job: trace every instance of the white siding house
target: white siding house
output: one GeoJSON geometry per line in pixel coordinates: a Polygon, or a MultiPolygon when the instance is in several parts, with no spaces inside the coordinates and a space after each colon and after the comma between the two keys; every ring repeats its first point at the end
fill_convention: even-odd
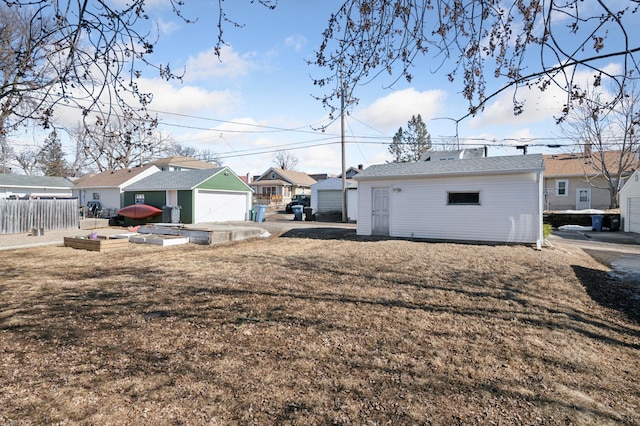
{"type": "Polygon", "coordinates": [[[449,161],[428,161],[408,163],[394,163],[371,166],[355,177],[358,182],[358,199],[357,234],[365,236],[374,235],[385,235],[396,237],[447,240],[536,244],[539,250],[542,244],[543,178],[544,163],[541,154],[465,159],[449,161]]]}
{"type": "Polygon", "coordinates": [[[124,189],[128,186],[155,173],[160,172],[160,169],[152,165],[146,165],[146,166],[128,169],[114,170],[109,170],[96,174],[87,175],[76,180],[73,195],[78,198],[81,206],[85,206],[90,201],[100,201],[103,209],[115,211],[123,207],[123,199],[124,189]]]}
{"type": "MultiPolygon", "coordinates": [[[[332,177],[321,181],[311,186],[311,200],[310,207],[317,213],[330,213],[342,211],[342,179],[332,177]]],[[[346,179],[347,195],[347,219],[350,221],[355,221],[357,217],[357,182],[350,179],[346,179]]]]}
{"type": "Polygon", "coordinates": [[[636,170],[626,183],[619,193],[619,202],[622,225],[622,229],[626,232],[640,233],[640,171],[636,170]]]}

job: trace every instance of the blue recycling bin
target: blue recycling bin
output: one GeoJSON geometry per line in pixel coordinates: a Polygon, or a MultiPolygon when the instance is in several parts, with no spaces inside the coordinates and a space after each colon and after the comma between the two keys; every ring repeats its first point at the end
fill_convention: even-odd
{"type": "Polygon", "coordinates": [[[592,222],[592,230],[595,231],[601,232],[602,230],[604,215],[593,215],[591,216],[592,222]]]}
{"type": "Polygon", "coordinates": [[[261,222],[265,221],[265,217],[267,206],[265,205],[255,205],[254,208],[255,212],[254,219],[255,222],[261,222]]]}
{"type": "Polygon", "coordinates": [[[303,214],[304,206],[300,205],[295,205],[291,207],[294,215],[294,220],[297,221],[301,221],[302,219],[303,214]]]}

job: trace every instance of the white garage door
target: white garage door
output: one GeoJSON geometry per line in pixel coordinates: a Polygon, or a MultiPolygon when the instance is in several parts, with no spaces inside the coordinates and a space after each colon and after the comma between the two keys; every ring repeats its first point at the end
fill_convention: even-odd
{"type": "Polygon", "coordinates": [[[640,197],[628,197],[628,209],[629,231],[631,232],[640,233],[640,197]]]}
{"type": "Polygon", "coordinates": [[[342,211],[342,190],[318,190],[318,213],[338,212],[342,211]]]}
{"type": "Polygon", "coordinates": [[[195,202],[195,223],[210,222],[237,221],[242,221],[246,220],[247,208],[247,193],[244,192],[240,193],[227,192],[205,191],[200,190],[196,195],[195,202]]]}

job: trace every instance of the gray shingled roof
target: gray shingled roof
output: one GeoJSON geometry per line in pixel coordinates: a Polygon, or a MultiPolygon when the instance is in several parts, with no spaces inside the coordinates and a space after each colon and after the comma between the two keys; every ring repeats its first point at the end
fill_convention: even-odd
{"type": "Polygon", "coordinates": [[[155,173],[130,185],[125,188],[126,191],[144,191],[167,190],[191,190],[200,184],[221,171],[225,167],[219,167],[214,169],[173,171],[164,171],[155,173]]]}
{"type": "Polygon", "coordinates": [[[0,174],[0,186],[24,187],[35,188],[33,187],[48,188],[73,188],[75,184],[66,178],[62,177],[34,176],[7,174],[0,174]]]}
{"type": "Polygon", "coordinates": [[[436,176],[459,175],[479,175],[513,173],[544,170],[543,156],[539,154],[532,154],[528,155],[504,156],[453,160],[429,161],[402,163],[391,163],[380,165],[372,165],[354,177],[355,180],[379,179],[399,177],[436,176]]]}

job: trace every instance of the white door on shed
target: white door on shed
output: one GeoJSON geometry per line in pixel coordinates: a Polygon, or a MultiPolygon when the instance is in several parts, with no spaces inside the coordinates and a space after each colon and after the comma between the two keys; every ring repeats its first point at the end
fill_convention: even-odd
{"type": "Polygon", "coordinates": [[[342,212],[342,190],[318,190],[318,213],[337,212],[342,212]]]}
{"type": "Polygon", "coordinates": [[[640,233],[640,197],[629,197],[627,202],[628,208],[628,213],[627,217],[629,222],[629,231],[631,232],[640,233]]]}
{"type": "Polygon", "coordinates": [[[242,221],[246,220],[247,206],[247,193],[221,192],[200,190],[196,193],[195,200],[195,214],[194,223],[211,222],[236,221],[242,221]]]}
{"type": "Polygon", "coordinates": [[[389,235],[389,188],[373,188],[372,225],[372,231],[373,235],[389,235]]]}

